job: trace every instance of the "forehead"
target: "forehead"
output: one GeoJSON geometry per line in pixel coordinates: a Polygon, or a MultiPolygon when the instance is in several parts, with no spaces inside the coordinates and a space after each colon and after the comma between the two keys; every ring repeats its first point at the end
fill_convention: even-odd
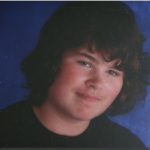
{"type": "Polygon", "coordinates": [[[95,47],[97,46],[94,46],[94,45],[89,48],[87,44],[84,45],[80,46],[76,48],[71,49],[64,53],[63,55],[64,59],[67,57],[84,57],[90,59],[92,61],[97,63],[102,62],[108,64],[115,65],[113,66],[118,66],[121,62],[120,58],[115,58],[117,59],[110,60],[109,55],[110,54],[103,49],[99,49],[95,47]]]}

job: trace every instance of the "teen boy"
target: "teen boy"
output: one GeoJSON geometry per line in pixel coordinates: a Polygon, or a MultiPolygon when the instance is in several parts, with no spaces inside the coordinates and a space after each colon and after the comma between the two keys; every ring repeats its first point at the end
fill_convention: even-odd
{"type": "Polygon", "coordinates": [[[136,102],[145,98],[146,94],[146,85],[148,85],[148,77],[150,73],[148,57],[143,51],[142,46],[145,39],[136,26],[134,15],[131,9],[122,2],[71,2],[60,7],[48,20],[45,24],[40,34],[38,43],[34,51],[30,54],[22,61],[21,68],[26,78],[27,82],[26,88],[32,89],[26,101],[14,104],[1,111],[0,116],[1,128],[0,135],[1,147],[100,147],[121,147],[144,148],[143,143],[134,135],[126,129],[109,120],[106,115],[115,115],[125,113],[132,109],[136,102]]]}

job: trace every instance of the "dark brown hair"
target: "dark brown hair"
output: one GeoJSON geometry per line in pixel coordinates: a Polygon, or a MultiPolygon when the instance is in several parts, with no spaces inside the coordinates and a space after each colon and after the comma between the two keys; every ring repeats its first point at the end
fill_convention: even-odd
{"type": "Polygon", "coordinates": [[[57,74],[57,68],[60,63],[62,54],[67,50],[86,44],[90,46],[95,45],[97,49],[101,51],[103,58],[107,61],[111,61],[118,58],[121,60],[121,64],[117,67],[125,72],[124,83],[121,92],[107,111],[109,115],[113,115],[122,114],[127,112],[132,109],[136,102],[139,101],[144,100],[146,96],[146,87],[149,83],[148,78],[150,74],[150,67],[149,58],[146,52],[143,51],[143,43],[145,39],[139,30],[136,24],[134,15],[131,9],[125,4],[121,2],[108,2],[101,1],[97,2],[72,2],[62,5],[59,9],[55,11],[52,15],[47,21],[41,30],[38,42],[33,52],[28,55],[22,62],[21,69],[24,74],[27,81],[26,88],[32,89],[27,98],[31,101],[33,105],[39,106],[43,103],[47,96],[47,91],[54,81],[57,74]]]}

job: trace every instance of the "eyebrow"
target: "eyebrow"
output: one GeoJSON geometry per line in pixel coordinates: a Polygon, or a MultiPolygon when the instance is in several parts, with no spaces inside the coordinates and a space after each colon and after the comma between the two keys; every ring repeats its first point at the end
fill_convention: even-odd
{"type": "Polygon", "coordinates": [[[78,52],[77,54],[88,58],[89,59],[94,62],[98,62],[95,58],[85,53],[78,52]]]}

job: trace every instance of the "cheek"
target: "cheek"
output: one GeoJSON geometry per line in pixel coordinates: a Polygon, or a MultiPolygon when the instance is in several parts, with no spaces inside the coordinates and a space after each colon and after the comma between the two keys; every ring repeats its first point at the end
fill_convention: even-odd
{"type": "Polygon", "coordinates": [[[69,86],[69,85],[71,86],[77,83],[80,83],[85,78],[85,74],[81,72],[83,71],[79,69],[80,68],[76,66],[78,65],[65,65],[68,67],[65,67],[61,68],[60,72],[56,78],[57,82],[62,83],[60,84],[65,84],[69,86]]]}
{"type": "Polygon", "coordinates": [[[52,86],[51,85],[51,89],[52,89],[56,90],[53,92],[57,91],[57,93],[62,93],[62,94],[68,91],[73,89],[76,85],[81,84],[81,83],[83,80],[84,76],[82,76],[82,74],[79,69],[75,66],[71,66],[67,65],[67,67],[64,67],[60,69],[60,71],[55,79],[55,80],[52,86]]]}
{"type": "Polygon", "coordinates": [[[113,99],[113,100],[117,97],[121,90],[122,89],[123,81],[122,79],[118,80],[114,81],[116,82],[109,82],[107,85],[107,93],[109,93],[109,97],[113,99]]]}

